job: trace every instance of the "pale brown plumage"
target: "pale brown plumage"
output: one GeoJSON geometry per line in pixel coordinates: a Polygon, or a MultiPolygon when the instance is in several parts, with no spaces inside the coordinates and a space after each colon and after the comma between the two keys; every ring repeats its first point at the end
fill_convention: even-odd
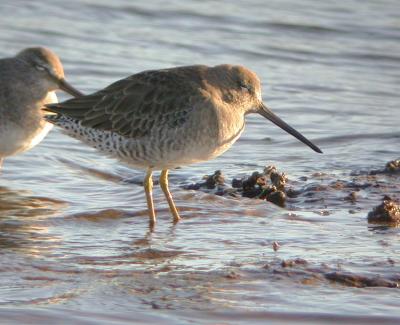
{"type": "Polygon", "coordinates": [[[151,226],[156,222],[151,192],[152,186],[152,169],[162,169],[160,183],[176,222],[180,218],[168,189],[167,177],[168,169],[195,162],[208,160],[222,154],[237,140],[244,128],[246,114],[259,113],[318,152],[321,150],[280,119],[262,103],[260,81],[255,73],[242,66],[222,65],[211,67],[198,65],[142,72],[116,82],[96,93],[67,101],[63,103],[47,105],[47,110],[58,115],[47,117],[48,121],[64,128],[67,133],[109,154],[113,155],[130,164],[148,170],[145,180],[145,187],[151,226]]]}
{"type": "MultiPolygon", "coordinates": [[[[82,126],[114,132],[127,137],[140,137],[148,135],[152,128],[156,128],[161,125],[173,128],[178,127],[184,123],[188,115],[196,107],[203,105],[208,105],[209,98],[213,96],[213,86],[208,79],[208,66],[199,65],[169,69],[145,71],[120,80],[101,90],[90,95],[61,103],[47,106],[49,111],[61,114],[80,121],[82,126]]],[[[240,89],[239,80],[236,87],[240,89]]]]}
{"type": "Polygon", "coordinates": [[[43,119],[43,113],[41,109],[45,104],[50,103],[57,102],[55,91],[59,89],[66,91],[75,96],[82,94],[68,84],[64,78],[64,71],[60,60],[56,54],[47,48],[38,47],[24,49],[13,57],[0,59],[0,168],[3,158],[29,150],[40,142],[47,134],[52,126],[43,119]]]}

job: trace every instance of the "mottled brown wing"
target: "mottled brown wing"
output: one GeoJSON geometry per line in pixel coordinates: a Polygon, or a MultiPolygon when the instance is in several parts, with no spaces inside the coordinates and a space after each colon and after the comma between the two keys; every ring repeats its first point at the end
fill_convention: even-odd
{"type": "Polygon", "coordinates": [[[118,81],[102,90],[90,95],[71,99],[62,103],[48,105],[47,110],[56,113],[81,121],[82,125],[97,129],[112,131],[124,136],[135,138],[144,136],[150,133],[153,128],[178,127],[186,121],[188,114],[194,107],[194,102],[200,100],[201,94],[198,83],[189,80],[176,69],[162,70],[146,71],[118,81]]]}

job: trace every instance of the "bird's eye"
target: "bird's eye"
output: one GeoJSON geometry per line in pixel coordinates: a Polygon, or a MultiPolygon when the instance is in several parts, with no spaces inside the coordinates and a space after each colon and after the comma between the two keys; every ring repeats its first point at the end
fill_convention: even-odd
{"type": "Polygon", "coordinates": [[[251,93],[249,92],[251,92],[251,87],[248,85],[244,83],[240,83],[240,87],[242,91],[247,92],[251,93]]]}
{"type": "Polygon", "coordinates": [[[44,71],[47,69],[45,67],[39,64],[35,64],[35,68],[39,71],[44,71]]]}

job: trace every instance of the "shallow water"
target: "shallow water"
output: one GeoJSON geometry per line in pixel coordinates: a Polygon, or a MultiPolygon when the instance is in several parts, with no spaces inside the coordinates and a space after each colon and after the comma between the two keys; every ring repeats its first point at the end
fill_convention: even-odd
{"type": "Polygon", "coordinates": [[[399,176],[380,175],[373,179],[362,172],[383,167],[386,162],[399,157],[400,39],[400,4],[396,1],[348,1],[335,4],[313,1],[254,1],[148,2],[77,0],[65,1],[4,1],[0,2],[0,57],[7,57],[30,45],[47,45],[60,55],[69,81],[84,92],[89,93],[127,75],[147,69],[193,64],[241,63],[256,71],[263,81],[264,100],[280,116],[323,148],[324,155],[318,155],[261,117],[249,116],[245,132],[232,149],[217,159],[171,172],[171,189],[184,220],[174,226],[159,187],[154,192],[159,221],[154,232],[149,234],[144,194],[140,185],[144,172],[130,169],[55,130],[38,146],[29,152],[7,159],[3,167],[0,188],[0,317],[6,323],[36,322],[53,324],[60,321],[86,324],[165,323],[273,323],[294,322],[391,323],[400,322],[399,289],[391,287],[400,282],[400,228],[369,226],[366,217],[371,208],[379,204],[384,193],[400,198],[399,176]],[[222,197],[199,191],[184,190],[183,186],[200,180],[203,175],[222,169],[227,180],[262,169],[266,165],[274,165],[289,175],[289,185],[299,188],[326,185],[328,189],[290,201],[284,210],[264,201],[222,197]],[[343,200],[355,188],[333,185],[337,181],[374,184],[361,190],[355,203],[343,200]],[[342,280],[348,274],[380,279],[378,286],[364,287],[342,280]],[[283,266],[282,261],[301,259],[290,266],[283,266]],[[281,246],[276,252],[271,248],[275,240],[281,246]]]}

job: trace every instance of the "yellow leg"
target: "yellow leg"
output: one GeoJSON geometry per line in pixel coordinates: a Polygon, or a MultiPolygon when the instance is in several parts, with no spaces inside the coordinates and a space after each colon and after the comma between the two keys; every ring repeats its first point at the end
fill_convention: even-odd
{"type": "Polygon", "coordinates": [[[173,219],[175,223],[179,221],[181,219],[177,210],[168,187],[168,170],[166,169],[162,171],[160,177],[160,185],[163,192],[168,202],[170,210],[172,214],[174,219],[173,219]]]}
{"type": "Polygon", "coordinates": [[[155,224],[156,220],[152,195],[153,182],[152,179],[152,169],[148,168],[144,181],[144,186],[146,197],[148,209],[149,216],[149,220],[150,228],[153,228],[155,224]]]}

